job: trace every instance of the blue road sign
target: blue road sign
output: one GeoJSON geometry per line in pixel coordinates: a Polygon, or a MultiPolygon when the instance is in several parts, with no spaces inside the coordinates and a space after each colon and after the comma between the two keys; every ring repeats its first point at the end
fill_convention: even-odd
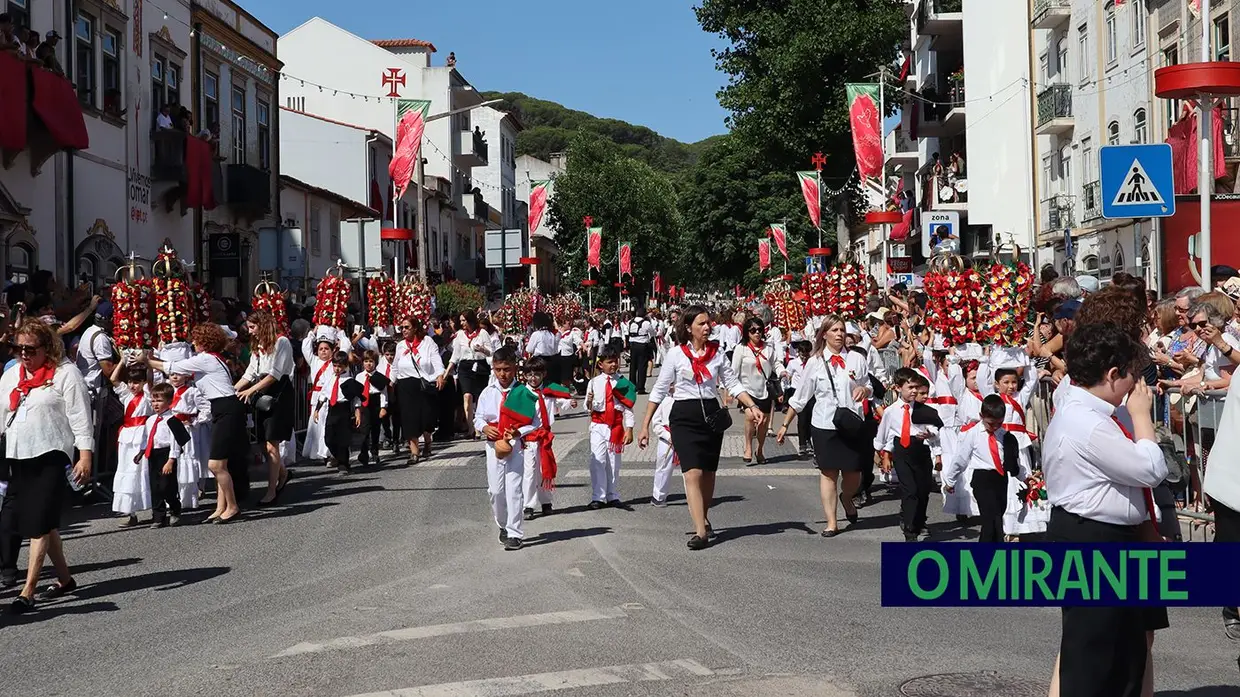
{"type": "Polygon", "coordinates": [[[1128,218],[1169,217],[1175,214],[1175,201],[1171,146],[1164,144],[1103,146],[1100,150],[1100,191],[1102,214],[1107,219],[1128,218]]]}

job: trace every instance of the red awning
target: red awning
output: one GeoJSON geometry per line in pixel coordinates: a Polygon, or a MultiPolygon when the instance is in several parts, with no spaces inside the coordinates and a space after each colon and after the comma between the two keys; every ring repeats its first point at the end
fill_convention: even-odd
{"type": "Polygon", "coordinates": [[[8,52],[0,52],[0,148],[15,151],[23,150],[27,143],[27,64],[16,56],[8,52]]]}
{"type": "Polygon", "coordinates": [[[55,142],[64,149],[83,150],[89,148],[89,137],[85,124],[82,109],[72,84],[67,78],[38,67],[30,67],[33,90],[33,109],[55,142]]]}
{"type": "Polygon", "coordinates": [[[185,141],[185,161],[186,177],[184,205],[189,208],[200,208],[204,210],[210,210],[216,207],[216,201],[214,197],[212,169],[214,160],[211,144],[206,140],[193,136],[186,136],[185,141]]]}

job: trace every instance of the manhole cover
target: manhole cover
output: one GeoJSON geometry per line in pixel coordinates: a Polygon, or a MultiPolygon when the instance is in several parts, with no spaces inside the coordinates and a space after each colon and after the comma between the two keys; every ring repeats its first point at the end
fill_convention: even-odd
{"type": "Polygon", "coordinates": [[[1049,684],[1005,677],[993,672],[985,672],[932,675],[912,679],[901,686],[900,693],[906,697],[1044,697],[1048,692],[1049,684]]]}

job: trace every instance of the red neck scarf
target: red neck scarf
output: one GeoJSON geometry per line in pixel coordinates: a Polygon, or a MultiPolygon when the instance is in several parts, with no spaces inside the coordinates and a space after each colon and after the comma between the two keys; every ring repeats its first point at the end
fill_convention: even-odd
{"type": "Polygon", "coordinates": [[[56,366],[49,362],[45,362],[43,366],[28,375],[25,366],[20,366],[20,379],[16,388],[10,394],[9,401],[11,410],[17,410],[22,400],[35,388],[52,385],[56,366]]]}
{"type": "Polygon", "coordinates": [[[988,444],[992,460],[996,470],[999,474],[1004,475],[1005,471],[1000,453],[999,444],[997,439],[992,432],[988,436],[988,444]]]}
{"type": "Polygon", "coordinates": [[[175,389],[174,394],[172,398],[169,407],[175,407],[179,402],[184,394],[188,389],[189,385],[185,385],[175,389]]]}
{"type": "Polygon", "coordinates": [[[619,410],[614,393],[614,382],[612,376],[606,376],[607,388],[605,403],[604,417],[611,430],[609,442],[612,451],[618,453],[623,452],[625,431],[623,413],[619,410]]]}
{"type": "MultiPolygon", "coordinates": [[[[1153,523],[1157,523],[1156,510],[1156,506],[1151,487],[1143,488],[1143,494],[1149,519],[1153,523]]],[[[1116,416],[1112,415],[1112,419],[1116,425],[1128,440],[1136,442],[1134,436],[1123,424],[1116,416]]]]}
{"type": "Polygon", "coordinates": [[[693,373],[696,383],[700,384],[713,377],[706,365],[717,355],[719,347],[718,342],[707,342],[702,357],[695,357],[688,344],[683,344],[681,348],[685,355],[690,359],[693,373]]]}
{"type": "Polygon", "coordinates": [[[547,491],[555,491],[554,481],[558,471],[558,464],[552,447],[554,439],[551,429],[551,423],[545,399],[540,389],[533,390],[538,396],[538,406],[542,426],[526,436],[525,441],[529,443],[537,443],[540,463],[542,482],[542,488],[547,491]]]}
{"type": "Polygon", "coordinates": [[[846,369],[846,362],[843,356],[838,354],[831,354],[827,361],[829,365],[841,369],[846,369]]]}
{"type": "Polygon", "coordinates": [[[474,338],[478,336],[480,332],[480,329],[476,329],[472,332],[466,331],[464,332],[468,342],[472,342],[474,338]]]}

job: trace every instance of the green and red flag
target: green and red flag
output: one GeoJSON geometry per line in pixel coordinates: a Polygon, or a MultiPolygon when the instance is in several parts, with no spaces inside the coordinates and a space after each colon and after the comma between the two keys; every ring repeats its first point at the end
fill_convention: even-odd
{"type": "Polygon", "coordinates": [[[557,383],[546,383],[541,388],[544,396],[560,399],[569,399],[573,396],[570,390],[566,387],[557,383]]]}
{"type": "Polygon", "coordinates": [[[538,411],[538,395],[524,385],[519,385],[510,390],[501,406],[498,429],[502,437],[510,431],[514,432],[518,429],[532,424],[538,411]]]}
{"type": "Polygon", "coordinates": [[[623,452],[625,432],[623,413],[617,408],[617,404],[621,405],[628,409],[632,409],[635,403],[636,393],[636,386],[624,377],[617,377],[605,398],[603,417],[610,430],[610,436],[609,441],[611,450],[618,453],[623,452]]]}
{"type": "Polygon", "coordinates": [[[425,118],[431,102],[427,100],[400,99],[395,101],[397,122],[394,155],[389,165],[389,174],[395,185],[395,199],[399,200],[413,179],[425,128],[425,118]]]}
{"type": "Polygon", "coordinates": [[[883,152],[881,118],[879,112],[880,88],[878,84],[868,83],[864,84],[847,84],[846,87],[857,170],[862,180],[881,178],[883,166],[883,152]]]}
{"type": "Polygon", "coordinates": [[[531,235],[535,233],[540,226],[546,210],[551,181],[547,180],[532,181],[529,198],[528,229],[531,235]]]}
{"type": "Polygon", "coordinates": [[[797,175],[800,185],[809,213],[810,220],[815,227],[821,229],[820,179],[818,171],[798,171],[797,175]]]}

